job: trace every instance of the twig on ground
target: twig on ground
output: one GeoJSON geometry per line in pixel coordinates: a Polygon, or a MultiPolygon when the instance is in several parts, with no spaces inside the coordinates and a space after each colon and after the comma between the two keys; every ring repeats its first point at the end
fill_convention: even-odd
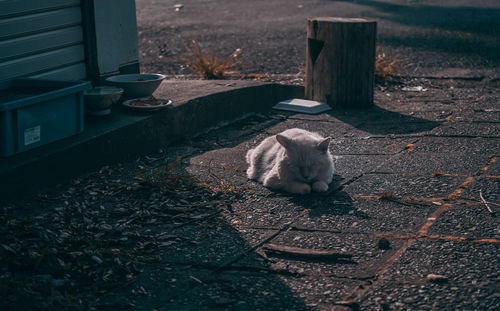
{"type": "Polygon", "coordinates": [[[193,276],[189,276],[189,278],[190,278],[198,283],[204,285],[202,284],[206,284],[204,282],[197,278],[193,276]]]}
{"type": "Polygon", "coordinates": [[[482,194],[482,189],[480,189],[479,194],[481,199],[488,210],[490,214],[494,215],[494,213],[492,209],[490,207],[487,202],[484,198],[482,194]]]}
{"type": "Polygon", "coordinates": [[[283,256],[299,258],[303,258],[321,260],[343,260],[352,258],[354,255],[346,253],[341,253],[336,251],[322,250],[309,249],[287,246],[271,244],[266,244],[264,247],[266,251],[274,254],[283,256]]]}

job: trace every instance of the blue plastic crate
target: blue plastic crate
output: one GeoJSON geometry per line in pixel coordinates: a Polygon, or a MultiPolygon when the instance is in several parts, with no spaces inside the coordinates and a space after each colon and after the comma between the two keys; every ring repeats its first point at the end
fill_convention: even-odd
{"type": "Polygon", "coordinates": [[[0,156],[6,157],[47,144],[54,141],[82,132],[84,127],[84,112],[83,91],[92,87],[89,81],[62,81],[35,79],[15,79],[10,82],[6,89],[0,90],[0,156]]]}

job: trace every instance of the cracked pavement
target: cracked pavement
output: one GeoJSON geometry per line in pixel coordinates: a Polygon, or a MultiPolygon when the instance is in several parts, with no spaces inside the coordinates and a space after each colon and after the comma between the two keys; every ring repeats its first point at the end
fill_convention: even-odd
{"type": "MultiPolygon", "coordinates": [[[[218,222],[200,223],[184,230],[204,236],[203,243],[196,247],[183,249],[180,257],[167,261],[174,271],[187,266],[199,282],[193,280],[184,292],[156,306],[158,310],[183,309],[311,310],[360,309],[398,310],[403,309],[498,309],[500,302],[499,292],[498,255],[500,239],[499,223],[479,199],[479,188],[494,209],[498,209],[500,112],[495,106],[500,94],[494,84],[475,81],[417,80],[410,82],[425,86],[425,92],[404,92],[401,86],[390,86],[376,91],[376,107],[365,111],[335,110],[319,115],[273,112],[248,119],[209,133],[189,145],[200,150],[184,160],[185,170],[203,180],[228,183],[248,190],[219,206],[218,222]],[[335,158],[335,176],[332,189],[325,194],[297,196],[273,192],[246,178],[244,154],[266,137],[292,127],[301,127],[333,138],[331,148],[335,158]],[[315,250],[332,250],[353,254],[352,261],[326,261],[303,258],[281,258],[267,252],[265,246],[269,243],[315,250]],[[445,275],[446,282],[439,284],[426,280],[428,274],[445,275]],[[390,243],[387,248],[378,246],[383,237],[390,243]]],[[[157,295],[164,298],[162,289],[157,295]]]]}
{"type": "MultiPolygon", "coordinates": [[[[85,244],[85,253],[98,255],[102,262],[84,265],[96,268],[91,284],[82,283],[58,287],[52,281],[53,293],[75,297],[69,306],[99,310],[131,309],[136,310],[404,310],[468,309],[497,310],[500,305],[498,268],[500,239],[498,218],[488,212],[479,195],[480,190],[492,210],[498,213],[500,170],[500,121],[498,81],[415,79],[403,84],[424,86],[427,90],[422,92],[402,91],[403,85],[379,86],[375,93],[375,108],[360,111],[336,109],[319,115],[309,115],[272,111],[247,118],[176,145],[167,147],[157,154],[86,175],[69,184],[46,190],[53,197],[48,201],[46,191],[26,202],[12,203],[7,211],[19,209],[17,222],[64,215],[85,202],[84,218],[87,223],[101,223],[94,242],[85,244]],[[272,191],[246,178],[245,152],[266,137],[291,127],[299,127],[332,137],[331,150],[335,157],[334,181],[329,192],[298,196],[272,191]],[[265,249],[268,244],[352,254],[350,260],[279,256],[265,249]],[[195,180],[196,188],[181,187],[182,191],[171,190],[166,183],[184,179],[195,180]],[[128,270],[126,281],[110,282],[111,276],[132,265],[135,270],[128,270]],[[25,216],[21,206],[44,207],[25,216]],[[114,216],[136,207],[140,210],[121,219],[114,216]],[[445,281],[433,282],[426,279],[429,274],[442,275],[445,281]],[[156,179],[148,182],[145,171],[156,179]],[[106,214],[108,227],[101,224],[106,214]],[[176,174],[164,174],[175,167],[176,174]],[[130,259],[132,264],[120,265],[130,259]]],[[[62,255],[50,252],[40,257],[32,256],[26,265],[35,265],[40,275],[50,260],[62,255]]],[[[77,280],[73,273],[84,255],[70,266],[60,267],[63,279],[77,280]]],[[[63,223],[54,228],[47,224],[56,239],[65,239],[63,223]]],[[[9,213],[4,211],[2,218],[12,227],[9,213]]],[[[15,298],[29,306],[29,300],[21,294],[15,298]]],[[[47,298],[30,296],[34,305],[47,298]]],[[[60,297],[59,307],[69,302],[60,297]]],[[[1,244],[8,245],[8,234],[1,244]]]]}

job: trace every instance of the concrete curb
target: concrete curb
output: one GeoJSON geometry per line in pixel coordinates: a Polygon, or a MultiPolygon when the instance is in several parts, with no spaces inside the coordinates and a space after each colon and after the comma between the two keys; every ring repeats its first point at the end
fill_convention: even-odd
{"type": "Polygon", "coordinates": [[[85,130],[82,134],[41,147],[0,161],[0,200],[4,201],[25,197],[30,193],[45,187],[66,181],[88,171],[95,170],[102,166],[135,159],[140,156],[148,154],[175,142],[201,134],[215,127],[219,127],[250,115],[268,110],[280,100],[303,96],[303,87],[277,84],[267,84],[251,81],[196,81],[165,81],[154,94],[158,98],[168,98],[174,101],[173,107],[154,113],[131,112],[121,108],[115,108],[109,118],[87,119],[85,130]]]}

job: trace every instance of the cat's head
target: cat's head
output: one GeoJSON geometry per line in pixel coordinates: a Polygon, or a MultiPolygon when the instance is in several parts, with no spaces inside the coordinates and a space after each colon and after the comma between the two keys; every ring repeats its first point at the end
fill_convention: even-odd
{"type": "Polygon", "coordinates": [[[310,140],[292,139],[279,134],[276,137],[277,141],[284,147],[289,161],[290,169],[292,169],[297,178],[305,182],[311,182],[317,177],[322,170],[328,169],[330,163],[329,158],[330,156],[328,150],[331,138],[329,137],[318,140],[310,140]]]}

